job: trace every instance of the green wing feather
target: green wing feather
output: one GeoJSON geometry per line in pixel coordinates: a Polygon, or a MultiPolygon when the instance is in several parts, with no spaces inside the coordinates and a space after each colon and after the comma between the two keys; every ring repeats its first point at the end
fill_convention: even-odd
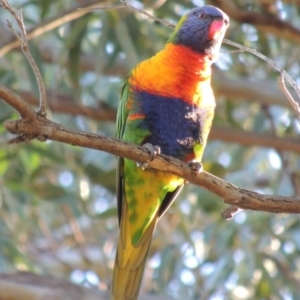
{"type": "Polygon", "coordinates": [[[121,89],[121,94],[118,111],[117,110],[116,130],[116,135],[118,139],[122,139],[124,132],[126,121],[128,115],[128,111],[126,108],[126,103],[128,99],[129,94],[129,90],[128,75],[124,82],[121,89]]]}
{"type": "MultiPolygon", "coordinates": [[[[128,226],[129,217],[128,214],[128,205],[126,199],[124,184],[124,159],[118,156],[117,165],[117,193],[118,213],[120,228],[120,233],[117,252],[115,262],[112,286],[112,300],[127,299],[132,300],[137,299],[147,255],[151,240],[152,234],[156,223],[156,219],[145,233],[143,240],[140,242],[138,247],[134,247],[131,243],[131,237],[128,226]]],[[[116,126],[117,130],[116,136],[120,139],[123,139],[127,119],[129,112],[126,107],[129,95],[129,86],[127,78],[121,89],[121,97],[118,110],[116,126]]]]}
{"type": "MultiPolygon", "coordinates": [[[[126,103],[129,95],[129,92],[128,75],[124,82],[121,89],[121,94],[118,111],[117,110],[116,129],[116,136],[118,139],[122,139],[123,137],[124,132],[126,124],[126,120],[129,112],[128,111],[126,107],[126,103]]],[[[116,170],[117,174],[116,178],[117,180],[116,184],[117,196],[118,216],[119,222],[119,224],[121,220],[122,206],[122,195],[124,194],[123,173],[124,160],[122,157],[118,157],[117,160],[117,166],[116,170]]]]}

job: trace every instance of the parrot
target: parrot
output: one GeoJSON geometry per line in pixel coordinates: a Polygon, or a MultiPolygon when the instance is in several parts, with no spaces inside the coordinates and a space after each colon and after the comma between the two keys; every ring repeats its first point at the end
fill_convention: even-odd
{"type": "MultiPolygon", "coordinates": [[[[117,138],[146,148],[154,155],[161,153],[181,160],[188,163],[201,165],[201,160],[211,126],[214,114],[215,102],[213,91],[211,87],[211,66],[218,58],[222,41],[229,24],[229,18],[224,12],[214,6],[206,5],[191,10],[182,16],[163,49],[151,57],[141,62],[130,72],[122,86],[116,124],[117,138]]],[[[117,197],[118,217],[120,230],[116,253],[111,289],[111,300],[137,300],[139,293],[144,269],[153,233],[158,221],[173,202],[181,190],[185,183],[184,179],[162,170],[152,169],[144,164],[140,165],[132,160],[117,157],[117,197]]]]}

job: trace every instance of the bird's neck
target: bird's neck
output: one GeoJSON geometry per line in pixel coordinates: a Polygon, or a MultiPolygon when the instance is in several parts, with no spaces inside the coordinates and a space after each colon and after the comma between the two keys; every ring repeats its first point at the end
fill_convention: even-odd
{"type": "Polygon", "coordinates": [[[205,95],[200,91],[205,91],[209,94],[212,93],[210,88],[211,62],[205,55],[198,53],[185,46],[167,43],[164,49],[151,58],[142,62],[133,70],[129,79],[131,86],[138,90],[143,90],[154,94],[158,94],[162,96],[173,98],[178,98],[191,104],[199,104],[203,101],[205,101],[205,95]]]}
{"type": "Polygon", "coordinates": [[[163,51],[164,55],[168,57],[171,62],[171,64],[175,62],[178,67],[182,69],[186,72],[192,74],[196,74],[200,80],[204,80],[211,75],[211,66],[212,62],[210,58],[206,55],[195,51],[183,45],[170,43],[167,43],[163,51]]]}

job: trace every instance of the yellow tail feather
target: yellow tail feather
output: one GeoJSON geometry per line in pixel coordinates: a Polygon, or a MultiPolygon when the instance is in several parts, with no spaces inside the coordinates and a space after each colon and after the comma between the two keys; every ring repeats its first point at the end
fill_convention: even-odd
{"type": "Polygon", "coordinates": [[[154,218],[150,224],[141,240],[136,247],[132,245],[130,237],[131,236],[130,231],[127,212],[127,204],[123,203],[122,212],[122,216],[118,246],[113,274],[112,289],[112,295],[111,300],[136,300],[138,296],[143,274],[148,252],[152,239],[152,235],[156,225],[157,217],[154,218]]]}

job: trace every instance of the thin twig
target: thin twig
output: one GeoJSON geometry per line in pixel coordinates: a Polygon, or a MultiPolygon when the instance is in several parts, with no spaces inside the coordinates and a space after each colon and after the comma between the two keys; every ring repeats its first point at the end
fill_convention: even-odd
{"type": "Polygon", "coordinates": [[[145,10],[139,9],[133,6],[126,1],[125,0],[121,0],[119,1],[125,5],[125,6],[146,16],[151,19],[159,22],[163,24],[168,27],[174,28],[176,26],[173,23],[163,20],[152,15],[146,12],[145,10]]]}
{"type": "Polygon", "coordinates": [[[272,60],[267,57],[256,50],[252,48],[247,47],[231,41],[227,39],[224,39],[223,42],[227,44],[238,48],[243,52],[248,52],[256,56],[265,61],[280,73],[279,82],[279,86],[281,90],[282,90],[294,109],[298,117],[300,118],[300,113],[299,104],[295,101],[286,88],[284,83],[284,79],[283,78],[285,77],[294,89],[296,92],[300,100],[300,89],[298,85],[286,71],[278,65],[272,60]]]}
{"type": "Polygon", "coordinates": [[[130,9],[135,11],[148,17],[148,18],[161,23],[168,27],[174,28],[175,26],[174,24],[168,21],[166,21],[156,17],[149,13],[144,10],[140,9],[137,8],[133,6],[126,1],[125,0],[121,0],[119,1],[123,4],[115,5],[110,5],[97,7],[85,8],[80,8],[77,10],[90,10],[88,11],[100,9],[104,10],[113,9],[120,9],[126,7],[130,8],[130,9]]]}
{"type": "Polygon", "coordinates": [[[39,90],[40,100],[40,104],[38,112],[41,116],[46,116],[46,93],[43,79],[38,67],[30,52],[27,38],[25,26],[23,20],[22,11],[14,8],[5,0],[0,0],[3,8],[10,12],[10,13],[15,19],[20,30],[20,34],[17,33],[12,26],[11,22],[7,21],[8,26],[9,28],[21,43],[21,48],[31,67],[35,75],[37,82],[39,90]]]}
{"type": "Polygon", "coordinates": [[[278,78],[279,86],[279,87],[285,95],[288,100],[290,101],[290,103],[294,109],[299,119],[300,119],[300,109],[299,105],[293,98],[286,87],[285,84],[284,80],[285,76],[282,72],[278,78]]]}
{"type": "Polygon", "coordinates": [[[120,9],[125,7],[126,6],[123,2],[123,4],[115,5],[111,5],[97,6],[82,8],[80,8],[76,9],[81,11],[83,10],[86,11],[92,11],[100,9],[105,10],[116,9],[120,9]]]}
{"type": "Polygon", "coordinates": [[[296,83],[289,75],[286,71],[275,63],[275,62],[259,52],[255,49],[244,46],[227,39],[224,39],[223,41],[224,43],[235,47],[241,50],[241,52],[248,52],[256,56],[265,61],[275,69],[286,77],[289,82],[296,91],[299,97],[300,97],[300,89],[296,83]]]}

